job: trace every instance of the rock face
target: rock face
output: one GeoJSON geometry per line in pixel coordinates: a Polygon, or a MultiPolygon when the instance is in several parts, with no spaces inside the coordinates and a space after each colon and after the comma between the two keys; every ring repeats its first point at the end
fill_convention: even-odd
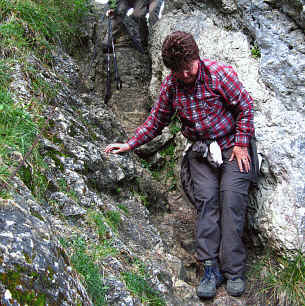
{"type": "MultiPolygon", "coordinates": [[[[169,305],[182,305],[182,301],[174,292],[173,281],[179,276],[179,258],[168,258],[158,232],[149,220],[149,212],[142,202],[153,209],[166,210],[167,200],[162,188],[151,181],[150,177],[131,154],[106,156],[102,149],[112,141],[125,142],[126,136],[118,121],[108,107],[101,103],[98,97],[84,86],[77,63],[72,58],[58,50],[54,50],[54,61],[53,72],[42,66],[34,56],[29,56],[28,61],[41,71],[51,86],[59,85],[60,89],[54,103],[53,108],[46,108],[44,116],[51,118],[47,136],[40,140],[40,152],[47,166],[42,174],[46,181],[44,199],[35,200],[27,186],[21,180],[16,180],[10,188],[11,200],[1,199],[0,223],[1,227],[0,244],[0,305],[25,305],[25,303],[40,303],[48,305],[87,305],[100,304],[96,297],[104,290],[104,301],[112,305],[141,305],[141,295],[134,296],[121,279],[130,275],[140,281],[155,299],[168,301],[169,305]],[[103,280],[99,291],[92,295],[97,285],[93,289],[88,285],[86,271],[94,267],[99,275],[96,281],[103,280]],[[78,266],[84,286],[79,279],[79,275],[72,267],[78,266]],[[62,82],[57,75],[71,81],[67,84],[62,82]],[[91,300],[87,294],[91,292],[91,300]]],[[[25,89],[32,87],[23,74],[16,73],[13,85],[24,84],[25,89]]],[[[26,103],[28,96],[21,92],[22,96],[15,92],[15,99],[26,103]]]]}
{"type": "MultiPolygon", "coordinates": [[[[235,68],[241,80],[254,99],[256,135],[258,140],[258,150],[263,156],[262,174],[258,190],[252,194],[249,218],[250,223],[262,242],[268,241],[268,245],[280,250],[292,250],[304,248],[305,220],[305,170],[304,133],[305,129],[304,118],[305,81],[304,77],[305,59],[304,45],[305,41],[303,22],[304,14],[301,2],[281,1],[283,8],[281,12],[279,3],[275,4],[271,1],[217,1],[214,6],[208,1],[204,4],[191,1],[184,2],[174,1],[167,5],[168,14],[158,25],[151,40],[153,45],[151,50],[153,67],[153,73],[150,90],[152,97],[156,97],[161,80],[168,73],[161,63],[160,49],[165,36],[175,30],[187,31],[193,34],[201,51],[201,56],[229,64],[235,68]],[[254,45],[260,49],[260,58],[255,59],[251,54],[254,45]],[[175,8],[180,8],[174,13],[170,12],[175,8]],[[250,32],[251,36],[247,37],[245,31],[250,32]],[[192,8],[191,14],[186,7],[192,8]],[[290,19],[283,11],[290,15],[290,19]]],[[[254,242],[258,239],[253,237],[254,242]]]]}
{"type": "Polygon", "coordinates": [[[60,247],[58,240],[54,233],[49,217],[45,210],[37,203],[24,185],[20,181],[16,181],[14,185],[19,187],[14,200],[7,200],[1,199],[0,205],[1,209],[0,215],[1,233],[0,239],[1,253],[0,261],[1,265],[0,270],[0,279],[1,283],[0,296],[1,305],[17,305],[12,302],[16,298],[23,306],[26,302],[32,305],[36,303],[43,305],[47,302],[51,304],[64,305],[80,304],[85,305],[93,305],[85,289],[81,283],[78,276],[71,268],[70,260],[60,247]]]}

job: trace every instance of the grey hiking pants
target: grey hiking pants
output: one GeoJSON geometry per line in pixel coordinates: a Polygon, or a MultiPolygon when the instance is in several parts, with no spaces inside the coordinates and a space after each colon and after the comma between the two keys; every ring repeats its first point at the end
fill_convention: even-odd
{"type": "Polygon", "coordinates": [[[159,4],[160,0],[119,0],[112,23],[113,29],[113,37],[115,38],[118,33],[120,29],[120,25],[126,14],[129,9],[134,8],[133,17],[137,22],[139,26],[139,31],[142,41],[147,40],[148,34],[148,30],[145,16],[149,11],[149,22],[151,26],[155,24],[158,20],[158,17],[160,8],[159,4]]]}
{"type": "Polygon", "coordinates": [[[220,263],[220,269],[228,279],[243,275],[246,258],[246,251],[242,241],[242,237],[246,211],[248,200],[248,191],[252,173],[240,172],[236,159],[229,162],[233,147],[227,150],[223,150],[222,155],[224,163],[220,168],[214,168],[203,159],[200,154],[189,150],[187,157],[188,158],[190,174],[192,179],[193,187],[193,195],[198,213],[196,234],[197,252],[199,260],[218,259],[220,263]]]}

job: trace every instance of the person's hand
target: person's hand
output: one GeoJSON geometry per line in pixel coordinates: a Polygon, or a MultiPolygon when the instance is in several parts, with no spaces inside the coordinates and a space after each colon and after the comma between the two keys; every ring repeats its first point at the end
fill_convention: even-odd
{"type": "Polygon", "coordinates": [[[112,9],[108,9],[110,10],[107,10],[106,14],[107,18],[109,16],[113,16],[114,14],[114,10],[112,9]]]}
{"type": "Polygon", "coordinates": [[[246,147],[234,146],[233,149],[231,156],[229,160],[229,161],[233,161],[235,157],[236,159],[241,173],[242,172],[245,170],[248,173],[250,170],[251,159],[248,153],[248,148],[246,147]]]}
{"type": "Polygon", "coordinates": [[[104,150],[104,152],[108,154],[108,153],[112,153],[116,154],[128,151],[132,150],[131,149],[130,145],[127,143],[115,143],[108,145],[104,150]]]}

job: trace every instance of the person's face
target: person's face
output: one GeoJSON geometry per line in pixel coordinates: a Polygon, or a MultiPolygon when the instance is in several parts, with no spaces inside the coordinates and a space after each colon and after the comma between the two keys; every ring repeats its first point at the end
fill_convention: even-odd
{"type": "Polygon", "coordinates": [[[186,85],[190,85],[194,84],[197,78],[198,71],[199,67],[199,61],[198,59],[193,61],[192,62],[182,69],[177,71],[172,71],[172,72],[176,78],[177,79],[186,85]]]}

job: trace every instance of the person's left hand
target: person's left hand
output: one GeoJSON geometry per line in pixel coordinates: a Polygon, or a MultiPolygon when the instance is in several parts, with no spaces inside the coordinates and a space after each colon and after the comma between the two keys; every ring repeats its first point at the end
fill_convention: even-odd
{"type": "Polygon", "coordinates": [[[244,172],[244,170],[248,173],[250,170],[251,159],[248,153],[248,147],[246,147],[234,146],[233,149],[231,156],[229,160],[229,161],[233,161],[235,157],[236,158],[240,171],[240,172],[244,172]]]}

